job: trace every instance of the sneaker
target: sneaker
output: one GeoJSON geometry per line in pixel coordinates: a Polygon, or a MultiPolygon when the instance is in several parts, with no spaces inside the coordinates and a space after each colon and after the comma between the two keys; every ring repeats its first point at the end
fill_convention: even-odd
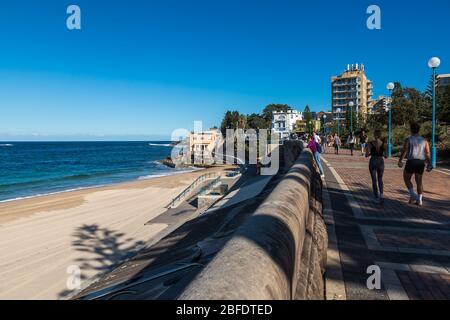
{"type": "Polygon", "coordinates": [[[423,206],[423,201],[420,199],[416,199],[418,200],[414,203],[419,206],[423,206]]]}
{"type": "Polygon", "coordinates": [[[324,173],[323,175],[322,173],[321,178],[324,179],[325,177],[324,173]]]}
{"type": "Polygon", "coordinates": [[[412,204],[418,201],[415,197],[410,197],[409,202],[409,204],[412,204]]]}

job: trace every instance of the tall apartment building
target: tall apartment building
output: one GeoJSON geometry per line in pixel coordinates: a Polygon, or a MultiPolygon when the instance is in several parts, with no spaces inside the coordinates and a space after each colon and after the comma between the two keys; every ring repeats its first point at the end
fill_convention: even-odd
{"type": "Polygon", "coordinates": [[[373,92],[373,83],[367,78],[363,64],[347,65],[347,69],[340,76],[333,76],[331,80],[332,94],[332,111],[334,120],[340,119],[345,126],[346,113],[350,102],[354,102],[353,110],[358,117],[360,113],[364,119],[365,119],[370,110],[373,92]],[[340,109],[340,113],[338,113],[337,109],[340,109]]]}
{"type": "Polygon", "coordinates": [[[380,96],[376,99],[372,100],[371,107],[370,109],[369,107],[369,113],[381,113],[385,112],[386,108],[390,105],[392,100],[390,97],[380,96]]]}
{"type": "Polygon", "coordinates": [[[438,86],[444,88],[442,87],[450,86],[450,74],[442,74],[437,76],[438,80],[438,86]]]}

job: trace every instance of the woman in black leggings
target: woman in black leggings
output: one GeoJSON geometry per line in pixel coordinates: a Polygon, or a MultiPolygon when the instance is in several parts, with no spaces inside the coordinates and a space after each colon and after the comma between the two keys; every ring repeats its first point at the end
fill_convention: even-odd
{"type": "Polygon", "coordinates": [[[376,130],[374,134],[375,138],[366,147],[366,157],[370,156],[369,169],[372,181],[373,193],[376,200],[381,204],[382,204],[384,200],[383,195],[383,190],[384,186],[383,182],[384,166],[384,158],[387,158],[386,149],[386,143],[385,139],[382,139],[380,130],[376,130]]]}

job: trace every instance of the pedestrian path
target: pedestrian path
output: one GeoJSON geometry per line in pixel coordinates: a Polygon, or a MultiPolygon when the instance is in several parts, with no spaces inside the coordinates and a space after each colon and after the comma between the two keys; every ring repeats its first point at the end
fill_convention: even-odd
{"type": "Polygon", "coordinates": [[[352,158],[347,150],[341,150],[339,155],[323,154],[323,163],[326,176],[324,197],[325,211],[330,236],[329,265],[327,272],[327,298],[335,299],[450,299],[450,175],[439,169],[424,175],[424,207],[408,204],[409,196],[403,183],[402,169],[398,168],[396,160],[386,160],[385,181],[385,201],[383,206],[372,200],[371,181],[368,169],[368,160],[356,152],[352,158]],[[381,269],[381,290],[369,290],[366,283],[371,273],[367,274],[367,267],[376,265],[381,269]]]}

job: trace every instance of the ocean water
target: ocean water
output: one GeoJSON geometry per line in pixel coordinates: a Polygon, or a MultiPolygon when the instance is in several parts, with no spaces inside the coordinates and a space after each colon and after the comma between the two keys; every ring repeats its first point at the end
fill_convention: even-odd
{"type": "Polygon", "coordinates": [[[169,157],[172,149],[169,142],[0,142],[0,201],[4,201],[83,188],[105,185],[109,184],[181,173],[193,169],[173,169],[165,166],[157,161],[169,157]]]}

